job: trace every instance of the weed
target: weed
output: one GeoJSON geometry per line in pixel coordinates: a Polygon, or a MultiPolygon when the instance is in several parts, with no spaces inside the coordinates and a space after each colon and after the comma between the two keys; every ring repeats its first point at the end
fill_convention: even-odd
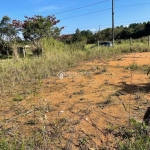
{"type": "Polygon", "coordinates": [[[88,149],[88,145],[87,147],[88,143],[89,139],[90,141],[89,137],[80,137],[78,141],[78,145],[79,149],[84,149],[84,150],[88,149]]]}
{"type": "Polygon", "coordinates": [[[24,100],[24,97],[20,95],[18,95],[18,96],[13,98],[13,101],[20,101],[24,100]]]}
{"type": "Polygon", "coordinates": [[[129,150],[138,149],[140,148],[141,150],[145,149],[143,150],[149,150],[150,146],[150,140],[149,133],[150,131],[148,126],[144,126],[146,125],[140,123],[133,119],[130,119],[130,126],[131,124],[130,128],[126,127],[117,128],[113,129],[112,127],[111,132],[114,136],[116,138],[120,140],[120,142],[118,142],[118,149],[122,150],[129,149],[129,150]]]}
{"type": "Polygon", "coordinates": [[[108,67],[104,66],[103,67],[101,70],[101,72],[107,72],[107,68],[108,67]]]}
{"type": "Polygon", "coordinates": [[[72,94],[74,95],[81,95],[85,92],[82,90],[78,91],[77,91],[72,94]]]}
{"type": "Polygon", "coordinates": [[[137,70],[141,67],[136,63],[132,63],[132,64],[125,68],[133,70],[137,70]]]}

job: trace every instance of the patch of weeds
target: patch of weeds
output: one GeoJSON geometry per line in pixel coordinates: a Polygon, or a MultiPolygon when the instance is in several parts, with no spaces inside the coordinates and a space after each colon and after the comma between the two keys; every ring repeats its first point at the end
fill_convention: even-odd
{"type": "Polygon", "coordinates": [[[122,61],[122,57],[117,57],[119,58],[116,58],[117,61],[122,61]]]}
{"type": "Polygon", "coordinates": [[[101,70],[102,73],[107,72],[107,67],[105,66],[103,66],[101,70]]]}
{"type": "Polygon", "coordinates": [[[77,91],[72,94],[74,95],[81,95],[85,92],[82,90],[78,91],[77,91]]]}
{"type": "Polygon", "coordinates": [[[109,123],[108,128],[105,129],[105,132],[108,133],[114,133],[112,132],[118,128],[114,125],[112,124],[111,123],[110,125],[109,123]]]}
{"type": "Polygon", "coordinates": [[[104,66],[100,69],[100,68],[96,70],[99,70],[95,72],[94,75],[102,74],[103,73],[107,72],[107,68],[108,67],[104,66]]]}
{"type": "Polygon", "coordinates": [[[35,123],[36,125],[35,120],[29,120],[24,124],[29,125],[35,125],[35,123]]]}
{"type": "Polygon", "coordinates": [[[29,95],[33,93],[32,90],[28,90],[24,93],[27,95],[29,95]]]}
{"type": "Polygon", "coordinates": [[[68,123],[68,120],[65,118],[60,118],[56,120],[54,121],[56,122],[51,123],[48,125],[50,128],[49,133],[48,133],[50,138],[51,138],[52,141],[55,140],[61,139],[62,135],[64,130],[68,130],[69,126],[67,123],[68,123]]]}
{"type": "Polygon", "coordinates": [[[57,120],[57,123],[62,126],[63,126],[67,123],[67,119],[65,118],[59,118],[61,119],[57,120]]]}
{"type": "Polygon", "coordinates": [[[89,149],[88,146],[88,141],[91,139],[87,136],[83,137],[80,137],[78,140],[78,145],[79,149],[84,150],[89,149]]]}
{"type": "Polygon", "coordinates": [[[5,150],[9,149],[9,144],[5,138],[4,140],[3,136],[1,139],[0,137],[0,148],[1,150],[5,150]]]}
{"type": "Polygon", "coordinates": [[[48,104],[44,107],[42,106],[36,107],[36,110],[40,111],[42,113],[51,112],[56,110],[56,109],[48,104]]]}
{"type": "Polygon", "coordinates": [[[93,72],[97,70],[98,70],[102,69],[100,67],[96,65],[96,66],[91,67],[89,70],[89,71],[93,72]]]}
{"type": "Polygon", "coordinates": [[[89,71],[93,72],[98,69],[94,66],[93,66],[89,68],[89,71]]]}
{"type": "Polygon", "coordinates": [[[86,75],[88,71],[83,69],[81,70],[80,70],[77,72],[81,75],[86,75]]]}
{"type": "Polygon", "coordinates": [[[24,100],[25,97],[21,95],[19,95],[15,97],[14,96],[13,101],[20,101],[24,100]]]}
{"type": "Polygon", "coordinates": [[[17,108],[15,111],[15,114],[18,115],[22,113],[22,109],[17,108]]]}
{"type": "Polygon", "coordinates": [[[116,141],[116,137],[119,141],[118,143],[117,141],[117,146],[119,149],[120,150],[127,150],[125,149],[131,150],[135,149],[148,150],[150,149],[150,135],[149,137],[150,132],[150,128],[144,124],[142,123],[140,123],[133,119],[130,119],[130,126],[126,127],[123,127],[117,128],[110,132],[113,134],[113,135],[116,141]]]}
{"type": "Polygon", "coordinates": [[[137,63],[133,63],[127,67],[126,68],[126,69],[137,70],[141,69],[141,65],[140,67],[137,63]]]}
{"type": "Polygon", "coordinates": [[[98,66],[96,66],[96,70],[100,70],[100,67],[98,66]]]}

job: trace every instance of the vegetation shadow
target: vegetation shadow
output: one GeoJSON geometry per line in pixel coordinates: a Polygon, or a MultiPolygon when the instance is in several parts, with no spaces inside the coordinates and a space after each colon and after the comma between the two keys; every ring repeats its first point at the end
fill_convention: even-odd
{"type": "Polygon", "coordinates": [[[118,92],[121,93],[119,92],[124,92],[129,94],[133,94],[139,92],[140,91],[144,93],[150,93],[150,82],[142,84],[134,85],[136,84],[129,84],[123,83],[120,85],[114,85],[117,87],[122,88],[116,92],[118,92]]]}

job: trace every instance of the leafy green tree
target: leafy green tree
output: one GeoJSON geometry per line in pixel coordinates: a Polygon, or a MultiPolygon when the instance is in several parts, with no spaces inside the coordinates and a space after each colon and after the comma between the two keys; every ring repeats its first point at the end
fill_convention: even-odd
{"type": "Polygon", "coordinates": [[[4,16],[0,22],[0,39],[3,40],[10,41],[14,39],[17,35],[18,34],[18,30],[15,30],[17,29],[13,27],[10,23],[11,23],[11,19],[7,16],[4,16]]]}
{"type": "MultiPolygon", "coordinates": [[[[4,16],[0,22],[0,38],[1,50],[1,54],[6,54],[8,55],[12,53],[12,51],[11,47],[15,46],[14,45],[14,42],[16,37],[18,33],[18,31],[9,23],[11,23],[11,19],[7,16],[4,16]]],[[[17,57],[17,52],[16,48],[13,49],[14,55],[17,59],[18,55],[17,57]]]]}
{"type": "Polygon", "coordinates": [[[145,30],[147,34],[145,35],[150,35],[150,21],[148,21],[146,25],[145,23],[145,30]]]}
{"type": "Polygon", "coordinates": [[[80,30],[77,28],[75,34],[73,36],[73,42],[81,42],[82,40],[82,38],[80,30]]]}
{"type": "Polygon", "coordinates": [[[87,44],[89,44],[93,43],[93,32],[89,30],[84,30],[80,32],[82,37],[86,38],[87,44]]]}
{"type": "Polygon", "coordinates": [[[50,16],[44,17],[37,15],[33,16],[35,17],[29,17],[25,16],[26,20],[22,21],[24,22],[17,20],[13,20],[12,23],[15,28],[17,28],[22,32],[24,39],[32,42],[34,46],[37,53],[42,53],[42,49],[40,41],[43,38],[52,37],[57,38],[59,35],[61,31],[64,27],[59,28],[54,26],[61,21],[60,20],[56,20],[56,17],[54,15],[50,16]]]}
{"type": "Polygon", "coordinates": [[[111,28],[107,28],[105,29],[100,32],[100,40],[102,41],[107,40],[111,40],[112,38],[112,29],[111,28]]]}

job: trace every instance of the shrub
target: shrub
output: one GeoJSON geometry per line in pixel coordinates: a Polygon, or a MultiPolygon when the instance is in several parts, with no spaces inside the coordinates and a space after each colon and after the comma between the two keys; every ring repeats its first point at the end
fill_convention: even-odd
{"type": "Polygon", "coordinates": [[[0,43],[0,57],[3,58],[9,55],[12,55],[13,51],[11,46],[10,46],[8,42],[2,41],[0,43]]]}

